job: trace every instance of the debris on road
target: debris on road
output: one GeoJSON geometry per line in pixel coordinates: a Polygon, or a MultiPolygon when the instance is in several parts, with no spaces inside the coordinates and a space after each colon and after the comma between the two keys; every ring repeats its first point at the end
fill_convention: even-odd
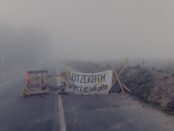
{"type": "Polygon", "coordinates": [[[46,70],[40,70],[36,71],[27,71],[25,75],[26,85],[26,87],[23,92],[23,96],[28,96],[32,95],[39,94],[49,93],[48,75],[48,71],[46,70]]]}
{"type": "Polygon", "coordinates": [[[123,71],[125,67],[125,65],[120,69],[118,73],[117,72],[114,64],[113,69],[110,69],[112,68],[105,70],[101,71],[94,73],[95,72],[90,72],[86,73],[77,71],[69,71],[61,72],[60,74],[56,73],[56,75],[52,75],[48,73],[48,70],[28,71],[27,72],[25,76],[26,83],[26,87],[24,90],[23,94],[24,96],[28,96],[36,94],[51,93],[55,94],[56,91],[60,94],[64,94],[69,93],[85,95],[104,94],[109,94],[112,88],[116,82],[118,82],[123,94],[126,92],[124,91],[130,92],[130,88],[129,90],[121,81],[120,76],[123,71]],[[56,85],[53,85],[49,83],[51,81],[56,81],[56,85]]]}

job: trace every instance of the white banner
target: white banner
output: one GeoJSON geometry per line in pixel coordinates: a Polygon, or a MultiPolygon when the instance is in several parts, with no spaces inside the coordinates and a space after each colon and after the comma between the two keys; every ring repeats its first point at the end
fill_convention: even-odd
{"type": "Polygon", "coordinates": [[[108,94],[112,86],[112,84],[113,70],[106,70],[106,71],[95,73],[89,73],[73,72],[69,72],[67,73],[68,77],[67,76],[68,83],[67,81],[66,91],[69,92],[77,94],[82,94],[86,95],[91,94],[108,94]]]}

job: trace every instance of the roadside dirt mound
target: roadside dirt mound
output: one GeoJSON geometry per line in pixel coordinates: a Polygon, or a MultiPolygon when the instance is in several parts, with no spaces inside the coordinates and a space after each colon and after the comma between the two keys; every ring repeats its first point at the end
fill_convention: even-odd
{"type": "Polygon", "coordinates": [[[139,66],[135,66],[137,67],[128,67],[123,74],[121,78],[123,81],[132,92],[131,94],[135,96],[142,101],[146,103],[150,104],[159,108],[162,110],[169,112],[174,114],[174,78],[172,75],[163,73],[149,69],[142,68],[139,66]]]}

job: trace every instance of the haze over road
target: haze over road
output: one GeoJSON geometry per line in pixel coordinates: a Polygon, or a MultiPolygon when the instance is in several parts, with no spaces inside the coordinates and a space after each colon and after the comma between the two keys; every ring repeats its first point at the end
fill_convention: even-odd
{"type": "Polygon", "coordinates": [[[16,50],[25,54],[28,50],[23,51],[22,48],[25,49],[25,47],[33,49],[33,54],[31,56],[35,59],[34,54],[40,54],[44,49],[50,50],[41,54],[55,60],[59,59],[64,60],[82,60],[89,61],[104,60],[120,58],[135,58],[139,57],[144,58],[173,58],[174,54],[173,51],[174,19],[173,15],[174,9],[174,2],[171,0],[143,0],[145,1],[135,0],[89,0],[84,1],[78,0],[69,1],[61,0],[31,0],[27,1],[21,0],[5,0],[0,2],[0,34],[1,46],[2,44],[0,55],[4,55],[7,60],[9,54],[13,54],[16,50]],[[35,45],[39,45],[38,48],[34,48],[35,45]],[[39,53],[35,53],[35,49],[37,49],[39,53]],[[8,54],[3,50],[7,50],[8,54]],[[14,46],[15,42],[17,46],[14,46]],[[19,47],[16,49],[13,47],[19,47]]]}
{"type": "Polygon", "coordinates": [[[60,127],[61,122],[60,109],[63,109],[63,115],[64,119],[63,123],[67,131],[131,131],[156,131],[154,130],[163,131],[172,131],[172,125],[169,121],[170,119],[166,116],[162,118],[158,113],[153,113],[156,112],[148,108],[144,108],[139,104],[135,101],[126,96],[124,96],[117,94],[111,94],[106,96],[102,95],[85,96],[77,95],[67,95],[59,96],[55,94],[47,95],[39,95],[28,97],[21,97],[20,94],[21,91],[25,85],[21,74],[22,72],[18,70],[6,72],[0,76],[1,77],[0,92],[0,131],[39,131],[62,131],[60,127]],[[62,103],[60,105],[60,98],[62,103]],[[9,80],[13,80],[10,83],[9,80]]]}

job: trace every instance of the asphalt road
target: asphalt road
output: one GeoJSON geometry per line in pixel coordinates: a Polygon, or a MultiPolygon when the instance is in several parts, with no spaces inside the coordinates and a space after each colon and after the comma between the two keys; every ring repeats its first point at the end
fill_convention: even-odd
{"type": "Polygon", "coordinates": [[[171,127],[170,123],[165,123],[160,115],[156,115],[150,110],[143,107],[127,97],[118,94],[102,95],[85,96],[77,95],[65,95],[59,96],[55,94],[47,95],[38,95],[27,97],[22,97],[19,95],[25,84],[22,77],[21,72],[7,72],[0,76],[0,131],[64,131],[62,130],[71,131],[148,131],[173,131],[174,128],[171,127]],[[62,123],[66,127],[62,129],[62,123]]]}
{"type": "Polygon", "coordinates": [[[101,95],[87,96],[83,96],[67,95],[63,96],[63,102],[65,118],[66,127],[67,131],[173,131],[174,127],[172,123],[165,123],[170,120],[166,118],[168,117],[158,112],[154,110],[148,108],[150,107],[145,108],[141,105],[128,97],[129,96],[124,96],[117,94],[111,94],[106,96],[101,95]],[[165,121],[162,119],[166,119],[167,120],[165,121]]]}
{"type": "Polygon", "coordinates": [[[58,97],[55,95],[39,95],[28,97],[21,97],[20,94],[22,90],[25,85],[24,81],[22,77],[19,73],[12,73],[9,75],[8,71],[6,76],[4,74],[3,79],[4,82],[1,81],[0,88],[0,131],[58,131],[59,129],[58,114],[57,116],[58,110],[58,97]]]}

